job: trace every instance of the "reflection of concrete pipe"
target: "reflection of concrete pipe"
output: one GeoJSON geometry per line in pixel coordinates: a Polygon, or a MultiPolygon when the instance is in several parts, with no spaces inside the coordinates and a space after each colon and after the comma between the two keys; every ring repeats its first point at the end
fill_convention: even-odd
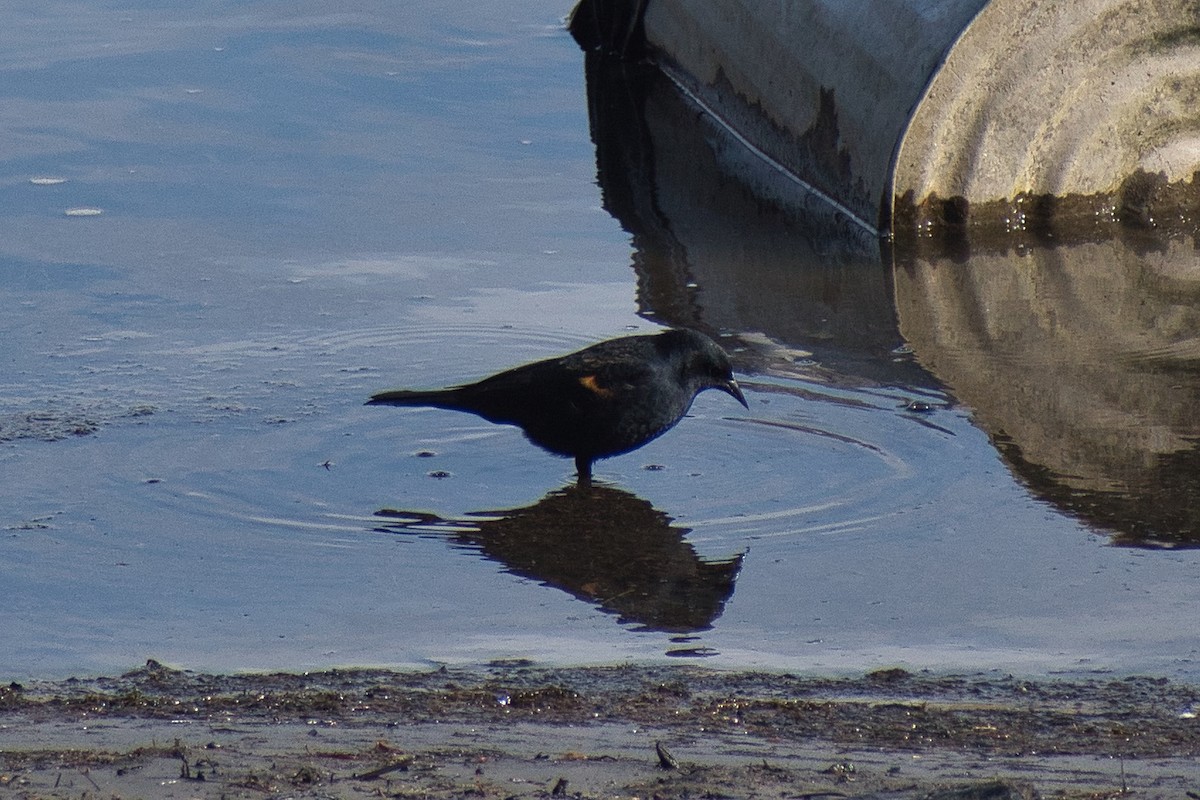
{"type": "MultiPolygon", "coordinates": [[[[754,372],[787,370],[778,358],[791,362],[799,351],[808,351],[828,380],[877,380],[888,384],[927,385],[930,379],[909,361],[889,355],[900,341],[891,294],[890,263],[879,240],[847,221],[823,202],[800,191],[786,175],[769,168],[708,117],[697,118],[695,108],[659,70],[591,52],[586,60],[591,129],[605,208],[634,236],[639,312],[659,322],[705,330],[756,332],[791,354],[751,345],[751,352],[737,352],[738,369],[754,372]]],[[[810,378],[816,367],[803,368],[810,378]]]]}
{"type": "Polygon", "coordinates": [[[935,254],[918,254],[896,266],[896,303],[901,330],[920,362],[974,410],[975,422],[993,438],[1011,465],[1037,494],[1091,522],[1114,530],[1125,543],[1200,546],[1199,482],[1200,447],[1200,282],[1192,238],[1160,239],[1107,240],[1048,248],[1030,247],[1017,264],[1010,252],[975,252],[966,262],[935,254]]]}
{"type": "Polygon", "coordinates": [[[1189,0],[1086,0],[1070,4],[1035,0],[785,0],[779,3],[721,0],[582,0],[572,19],[572,30],[584,45],[628,53],[646,52],[682,87],[755,149],[810,185],[864,224],[885,231],[894,219],[908,228],[935,222],[984,222],[1019,228],[1037,214],[1110,220],[1126,209],[1145,222],[1163,217],[1167,210],[1197,209],[1200,163],[1200,6],[1189,0]]]}

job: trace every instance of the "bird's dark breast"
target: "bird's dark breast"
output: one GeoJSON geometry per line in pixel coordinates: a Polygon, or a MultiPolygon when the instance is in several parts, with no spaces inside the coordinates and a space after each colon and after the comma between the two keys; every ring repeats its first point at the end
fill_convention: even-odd
{"type": "Polygon", "coordinates": [[[688,408],[670,393],[661,393],[644,386],[609,386],[603,393],[585,386],[585,393],[570,392],[568,397],[543,398],[544,405],[539,413],[534,407],[521,424],[528,438],[534,443],[554,453],[570,456],[584,455],[596,458],[605,458],[630,451],[666,432],[683,416],[688,408]]]}

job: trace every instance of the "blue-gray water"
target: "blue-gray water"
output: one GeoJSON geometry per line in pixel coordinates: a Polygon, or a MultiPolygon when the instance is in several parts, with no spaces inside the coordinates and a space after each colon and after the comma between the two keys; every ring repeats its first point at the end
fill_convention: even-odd
{"type": "MultiPolygon", "coordinates": [[[[198,670],[305,669],[339,665],[420,665],[514,658],[568,664],[687,658],[722,667],[855,670],[883,665],[1034,672],[1108,670],[1200,677],[1198,550],[1127,547],[1120,514],[1089,513],[1094,496],[1137,492],[1137,478],[1085,467],[1187,452],[1186,436],[1151,408],[1126,420],[1094,459],[1047,396],[1097,393],[1084,429],[1103,428],[1126,389],[1096,380],[1138,347],[1086,350],[1057,365],[1055,340],[1074,300],[1037,281],[999,294],[1030,313],[952,328],[956,304],[940,282],[957,263],[918,259],[892,275],[868,241],[826,245],[795,206],[686,189],[696,161],[659,148],[650,169],[616,170],[588,108],[584,57],[562,26],[568,7],[518,0],[452,8],[431,2],[255,3],[17,3],[0,12],[0,338],[0,674],[12,679],[128,669],[150,658],[198,670]],[[645,561],[646,575],[590,577],[538,562],[528,526],[488,527],[509,509],[552,508],[572,466],[529,446],[516,431],[445,411],[363,408],[372,390],[450,384],[625,332],[655,330],[655,319],[716,329],[738,357],[751,411],[709,392],[675,430],[640,451],[598,464],[598,477],[613,490],[583,517],[631,519],[630,561],[645,561]],[[700,616],[663,623],[654,568],[665,563],[718,578],[700,616]],[[614,591],[649,598],[626,606],[614,591]]],[[[971,299],[999,274],[1029,277],[1029,264],[1070,266],[1018,252],[984,256],[971,299]]],[[[1165,249],[1128,257],[1178,281],[1165,249]]],[[[559,560],[576,556],[569,524],[550,549],[559,560]]],[[[668,114],[647,113],[644,139],[662,135],[668,114]]],[[[1171,377],[1186,411],[1192,377],[1171,377]]],[[[1113,344],[1111,329],[1079,337],[1113,344]]],[[[1171,319],[1190,343],[1186,313],[1171,319]]]]}

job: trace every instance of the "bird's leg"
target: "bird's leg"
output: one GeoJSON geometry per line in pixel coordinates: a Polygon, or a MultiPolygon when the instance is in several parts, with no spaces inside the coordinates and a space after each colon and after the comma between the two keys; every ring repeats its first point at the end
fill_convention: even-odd
{"type": "Polygon", "coordinates": [[[575,462],[577,473],[577,484],[580,486],[590,486],[592,480],[591,467],[592,463],[591,459],[583,455],[576,455],[575,462]]]}

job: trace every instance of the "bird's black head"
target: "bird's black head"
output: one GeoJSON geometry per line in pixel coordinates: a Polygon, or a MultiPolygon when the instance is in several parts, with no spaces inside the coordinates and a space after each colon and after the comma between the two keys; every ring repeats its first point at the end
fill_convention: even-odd
{"type": "Polygon", "coordinates": [[[689,329],[673,329],[658,335],[659,342],[665,353],[679,365],[681,380],[691,387],[693,394],[713,387],[728,394],[748,409],[748,405],[739,386],[734,378],[730,360],[726,352],[708,336],[689,329]]]}

